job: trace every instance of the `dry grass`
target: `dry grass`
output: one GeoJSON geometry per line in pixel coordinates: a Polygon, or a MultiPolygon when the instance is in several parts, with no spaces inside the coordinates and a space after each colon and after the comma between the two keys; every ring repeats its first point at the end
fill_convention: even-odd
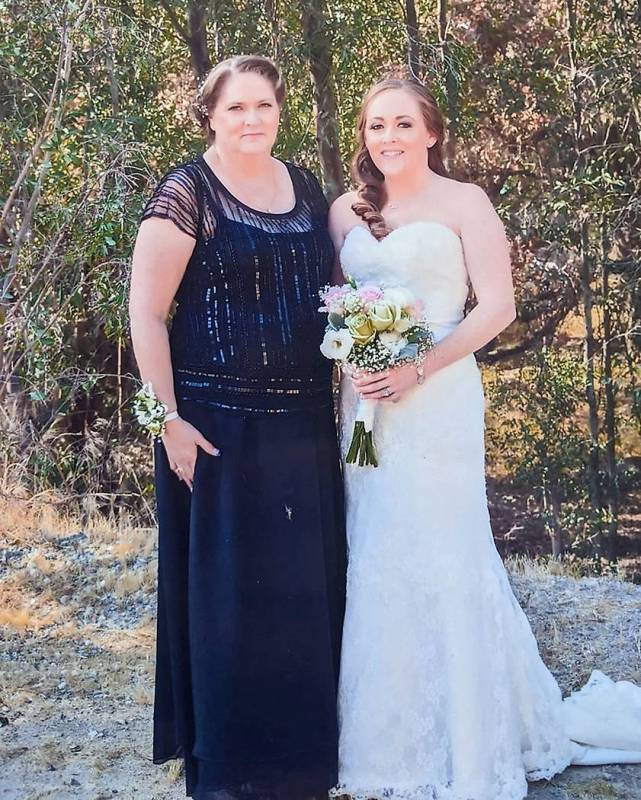
{"type": "Polygon", "coordinates": [[[170,763],[167,774],[168,779],[171,783],[175,783],[181,778],[184,773],[184,765],[182,761],[174,761],[170,763]]]}
{"type": "Polygon", "coordinates": [[[49,495],[29,499],[22,497],[18,494],[13,494],[9,497],[5,496],[0,497],[0,518],[2,522],[0,530],[0,539],[13,544],[30,544],[60,535],[65,535],[70,529],[69,525],[73,522],[68,519],[56,509],[55,503],[49,495]]]}
{"type": "MultiPolygon", "coordinates": [[[[154,681],[156,538],[154,530],[137,528],[121,517],[117,528],[98,515],[84,524],[41,499],[10,504],[0,499],[1,545],[9,558],[0,564],[0,623],[3,627],[0,649],[0,712],[13,722],[6,729],[12,734],[7,777],[10,786],[25,785],[14,797],[29,800],[67,797],[71,779],[77,777],[82,787],[72,794],[87,800],[110,797],[112,787],[126,800],[176,800],[184,796],[182,761],[172,761],[162,767],[151,766],[151,719],[154,681]]],[[[631,626],[620,610],[635,614],[633,599],[623,592],[623,603],[617,602],[618,581],[587,582],[588,591],[577,594],[578,583],[571,578],[565,564],[519,557],[509,559],[508,566],[519,597],[533,625],[544,657],[566,690],[584,682],[595,662],[616,676],[616,664],[631,679],[641,667],[641,624],[631,626]]],[[[567,800],[613,800],[618,794],[588,794],[585,781],[567,787],[567,800]]],[[[536,794],[537,800],[552,800],[552,795],[536,794]]],[[[594,792],[601,791],[601,783],[595,782],[594,792]]]]}
{"type": "Polygon", "coordinates": [[[565,562],[555,560],[551,558],[543,558],[533,559],[525,555],[509,555],[504,562],[507,570],[512,573],[526,577],[535,578],[548,575],[574,577],[571,567],[565,562]]]}
{"type": "Polygon", "coordinates": [[[156,566],[155,562],[151,562],[141,571],[126,571],[115,581],[114,590],[115,594],[120,598],[125,598],[138,591],[142,590],[148,592],[153,590],[155,583],[155,578],[156,566]]]}
{"type": "Polygon", "coordinates": [[[131,552],[148,551],[153,549],[154,529],[141,527],[135,524],[134,517],[123,513],[112,517],[106,516],[96,509],[86,509],[83,515],[69,513],[66,509],[67,500],[52,493],[44,493],[32,498],[25,497],[17,491],[0,496],[0,544],[16,546],[35,545],[41,543],[48,543],[82,530],[93,541],[99,544],[122,545],[125,557],[131,547],[131,552]]]}

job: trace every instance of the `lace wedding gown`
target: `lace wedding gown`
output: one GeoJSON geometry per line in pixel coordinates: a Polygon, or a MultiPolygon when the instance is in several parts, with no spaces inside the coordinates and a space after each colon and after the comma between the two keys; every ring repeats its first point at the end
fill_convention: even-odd
{"type": "MultiPolygon", "coordinates": [[[[475,357],[471,354],[434,374],[396,404],[378,403],[374,432],[380,463],[378,468],[345,465],[349,566],[339,699],[340,731],[340,775],[334,795],[399,800],[519,800],[527,794],[527,781],[549,777],[571,764],[641,761],[641,690],[627,682],[615,683],[596,671],[583,691],[562,702],[559,686],[541,660],[530,626],[513,594],[492,537],[486,498],[484,467],[484,395],[475,357]]],[[[454,232],[440,223],[423,221],[402,226],[378,242],[364,226],[350,230],[341,253],[342,269],[360,282],[406,287],[424,301],[430,326],[438,342],[461,321],[469,284],[461,242],[454,232]]],[[[343,380],[341,396],[343,454],[351,436],[357,401],[349,380],[343,380]]]]}

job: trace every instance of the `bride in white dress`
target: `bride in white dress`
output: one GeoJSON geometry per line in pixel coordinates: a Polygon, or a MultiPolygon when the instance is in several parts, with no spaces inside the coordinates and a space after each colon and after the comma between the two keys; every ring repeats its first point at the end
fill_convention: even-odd
{"type": "Polygon", "coordinates": [[[404,286],[422,299],[437,344],[419,370],[412,364],[372,376],[344,376],[340,392],[344,452],[350,437],[359,395],[378,400],[374,432],[379,458],[379,468],[345,465],[349,554],[348,587],[340,683],[340,776],[334,795],[411,800],[520,800],[527,795],[527,779],[549,778],[571,763],[641,762],[641,691],[631,683],[614,683],[597,671],[582,692],[563,702],[558,685],[541,660],[531,629],[513,594],[492,537],[487,506],[484,470],[484,396],[474,353],[515,319],[509,252],[503,226],[482,189],[446,178],[441,155],[444,122],[433,98],[420,83],[389,78],[374,86],[365,100],[358,126],[360,148],[353,167],[359,190],[340,197],[330,209],[330,226],[344,274],[381,286],[404,286]],[[470,282],[478,303],[464,319],[463,312],[470,282]]]}

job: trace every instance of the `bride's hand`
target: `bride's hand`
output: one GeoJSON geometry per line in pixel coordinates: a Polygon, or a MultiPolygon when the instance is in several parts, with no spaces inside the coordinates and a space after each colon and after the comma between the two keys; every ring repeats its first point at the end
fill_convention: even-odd
{"type": "Polygon", "coordinates": [[[417,385],[417,370],[413,362],[375,373],[354,374],[350,377],[357,393],[361,398],[386,402],[398,402],[405,393],[417,385]]]}
{"type": "Polygon", "coordinates": [[[180,479],[185,481],[191,491],[193,487],[193,478],[198,448],[200,447],[211,455],[218,456],[220,451],[206,439],[197,429],[184,419],[179,417],[166,423],[162,440],[166,450],[170,467],[180,479]]]}

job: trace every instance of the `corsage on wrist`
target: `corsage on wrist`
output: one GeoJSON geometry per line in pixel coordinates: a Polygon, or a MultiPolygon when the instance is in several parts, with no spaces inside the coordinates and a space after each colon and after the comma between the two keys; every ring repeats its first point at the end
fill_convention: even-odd
{"type": "Polygon", "coordinates": [[[177,410],[169,412],[169,407],[158,399],[153,390],[151,382],[144,384],[134,396],[132,405],[134,413],[138,422],[148,433],[151,437],[159,437],[163,435],[166,422],[176,419],[179,415],[177,410]]]}

